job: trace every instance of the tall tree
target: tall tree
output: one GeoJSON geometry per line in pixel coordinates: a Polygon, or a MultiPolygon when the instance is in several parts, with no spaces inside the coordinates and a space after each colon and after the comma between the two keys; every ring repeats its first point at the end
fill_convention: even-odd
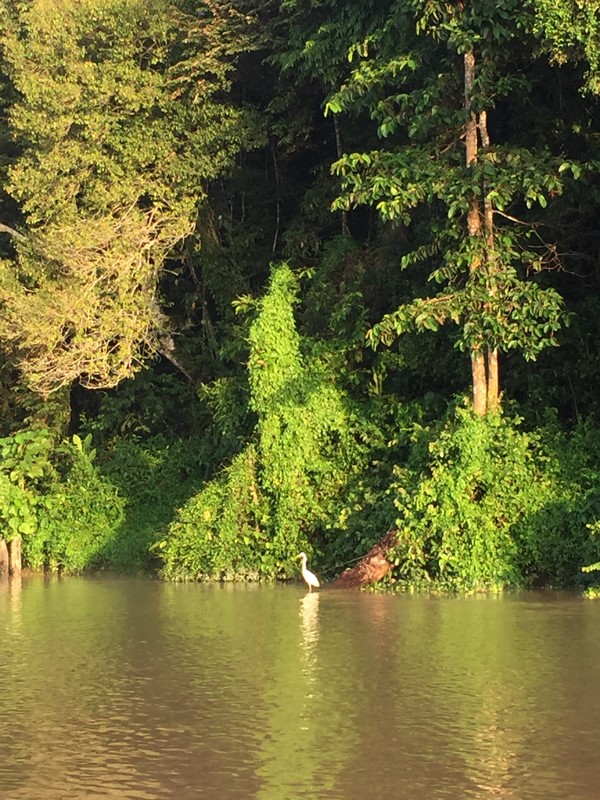
{"type": "Polygon", "coordinates": [[[25,226],[14,239],[15,255],[1,264],[2,335],[19,349],[21,367],[31,385],[44,395],[77,379],[86,387],[111,386],[134,372],[147,357],[171,344],[168,322],[160,306],[158,280],[166,259],[176,254],[177,245],[193,231],[207,182],[229,168],[240,147],[251,138],[242,113],[222,99],[237,53],[246,46],[247,19],[230,6],[207,0],[192,4],[162,0],[65,0],[61,2],[1,0],[0,42],[3,66],[18,97],[8,110],[10,131],[22,154],[9,167],[7,189],[20,206],[25,226]]]}
{"type": "MultiPolygon", "coordinates": [[[[547,254],[530,246],[531,229],[520,218],[523,207],[546,206],[549,195],[561,193],[565,173],[578,167],[545,150],[533,152],[510,138],[494,144],[489,119],[499,103],[508,103],[513,95],[531,90],[518,67],[533,53],[532,14],[516,0],[448,3],[428,0],[380,3],[378,22],[348,48],[349,72],[340,87],[328,100],[327,111],[334,113],[368,112],[386,144],[369,152],[346,154],[333,167],[342,178],[343,193],[333,207],[348,210],[360,204],[374,205],[384,220],[409,226],[419,217],[427,218],[432,237],[402,257],[403,268],[422,260],[431,266],[430,281],[446,288],[440,293],[415,299],[388,315],[371,330],[371,343],[388,342],[407,329],[434,330],[447,321],[459,325],[458,346],[471,354],[474,411],[481,415],[497,406],[499,396],[498,351],[518,349],[529,359],[553,342],[561,321],[561,300],[555,291],[543,289],[536,280],[522,280],[543,268],[547,254]]],[[[321,25],[312,38],[329,36],[328,29],[321,25]]],[[[352,4],[353,14],[360,15],[360,4],[352,4]]]]}

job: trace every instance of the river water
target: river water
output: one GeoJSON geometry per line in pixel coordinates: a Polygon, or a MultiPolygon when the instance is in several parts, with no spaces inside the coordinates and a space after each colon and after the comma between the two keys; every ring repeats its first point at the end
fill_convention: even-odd
{"type": "Polygon", "coordinates": [[[507,798],[514,800],[597,800],[600,796],[600,604],[567,594],[535,594],[464,598],[389,596],[325,591],[309,594],[300,586],[239,586],[174,585],[142,580],[33,577],[0,585],[0,799],[9,800],[203,798],[261,800],[372,800],[394,798],[413,800],[507,798]]]}

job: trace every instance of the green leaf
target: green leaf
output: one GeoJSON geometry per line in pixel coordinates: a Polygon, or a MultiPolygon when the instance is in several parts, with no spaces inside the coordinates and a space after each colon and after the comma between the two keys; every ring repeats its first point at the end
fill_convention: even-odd
{"type": "Polygon", "coordinates": [[[18,529],[19,532],[28,535],[33,534],[35,530],[35,526],[30,522],[26,521],[19,524],[18,529]]]}

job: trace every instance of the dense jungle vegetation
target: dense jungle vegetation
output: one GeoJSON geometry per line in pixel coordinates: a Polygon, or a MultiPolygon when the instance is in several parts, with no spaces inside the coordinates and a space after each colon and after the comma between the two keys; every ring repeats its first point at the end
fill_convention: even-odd
{"type": "Polygon", "coordinates": [[[5,550],[22,545],[24,563],[34,569],[142,571],[173,579],[282,579],[297,574],[297,552],[304,549],[325,580],[364,553],[391,527],[399,529],[391,582],[400,587],[471,590],[516,586],[586,586],[595,574],[581,569],[600,561],[600,0],[0,0],[0,510],[5,550]]]}

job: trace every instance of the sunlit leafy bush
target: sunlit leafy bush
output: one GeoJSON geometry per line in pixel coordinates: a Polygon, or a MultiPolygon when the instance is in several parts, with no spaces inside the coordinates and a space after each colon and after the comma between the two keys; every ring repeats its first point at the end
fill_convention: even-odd
{"type": "Polygon", "coordinates": [[[69,442],[59,443],[47,429],[22,430],[0,440],[0,514],[5,538],[22,537],[25,565],[37,569],[43,568],[78,571],[101,563],[103,549],[123,520],[123,500],[114,486],[99,473],[94,464],[95,451],[91,448],[91,436],[82,441],[77,435],[69,442]]]}
{"type": "Polygon", "coordinates": [[[25,541],[25,555],[30,566],[70,572],[105,566],[105,550],[123,522],[125,501],[115,486],[98,472],[89,453],[77,446],[63,444],[61,451],[61,461],[54,480],[44,497],[37,532],[25,541]]]}
{"type": "Polygon", "coordinates": [[[395,553],[395,579],[403,585],[461,590],[491,589],[512,586],[551,584],[567,585],[576,582],[582,565],[597,557],[599,546],[590,536],[587,524],[600,510],[600,471],[589,463],[591,453],[598,445],[578,431],[570,437],[550,428],[544,436],[521,429],[519,422],[498,414],[480,418],[463,408],[435,428],[415,428],[412,449],[408,462],[394,470],[399,543],[395,553]]]}
{"type": "Polygon", "coordinates": [[[214,578],[241,576],[272,577],[289,575],[297,551],[310,548],[309,540],[339,514],[340,499],[364,461],[348,400],[335,381],[335,372],[328,368],[327,356],[298,335],[293,313],[298,287],[295,274],[285,265],[274,270],[269,290],[259,303],[245,299],[244,306],[256,310],[248,333],[249,353],[250,408],[257,417],[253,440],[214,480],[210,481],[182,508],[157,547],[163,559],[165,577],[214,578]]]}
{"type": "Polygon", "coordinates": [[[221,474],[209,482],[180,509],[168,529],[168,536],[154,547],[163,558],[163,575],[171,579],[253,579],[274,575],[276,562],[268,556],[271,545],[267,537],[269,517],[268,509],[259,487],[256,472],[256,449],[250,445],[245,451],[237,455],[221,474]]]}
{"type": "Polygon", "coordinates": [[[38,490],[51,471],[50,453],[53,447],[53,441],[49,430],[23,430],[13,435],[0,439],[0,521],[2,525],[2,537],[9,541],[14,537],[30,536],[36,531],[42,498],[38,490]]]}

